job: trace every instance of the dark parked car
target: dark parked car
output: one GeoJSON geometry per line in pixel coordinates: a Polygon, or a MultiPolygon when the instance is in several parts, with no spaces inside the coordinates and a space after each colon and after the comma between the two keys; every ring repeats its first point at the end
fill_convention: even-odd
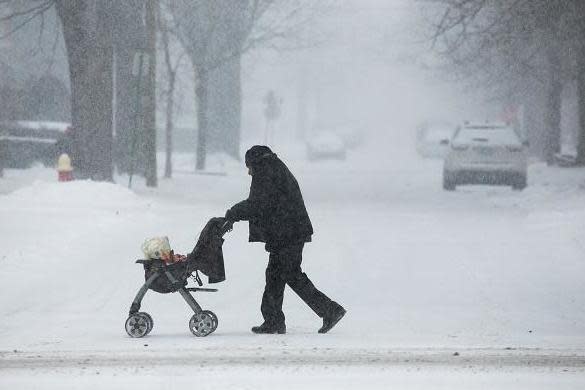
{"type": "Polygon", "coordinates": [[[62,153],[70,153],[71,149],[71,138],[72,132],[70,124],[63,122],[41,121],[2,121],[0,124],[0,166],[7,168],[27,168],[37,161],[47,166],[55,165],[58,157],[62,153]]]}

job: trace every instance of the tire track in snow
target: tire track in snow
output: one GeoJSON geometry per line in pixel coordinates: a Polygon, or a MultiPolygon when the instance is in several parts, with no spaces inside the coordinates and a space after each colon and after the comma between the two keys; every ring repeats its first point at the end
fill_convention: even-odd
{"type": "Polygon", "coordinates": [[[393,351],[389,350],[343,349],[296,349],[268,350],[259,349],[239,349],[218,351],[214,349],[192,350],[181,350],[171,354],[169,351],[145,351],[127,352],[121,351],[111,352],[103,351],[89,352],[0,352],[0,370],[22,370],[68,368],[84,369],[90,367],[138,368],[176,366],[218,367],[231,366],[313,366],[317,367],[360,366],[397,367],[401,366],[422,367],[483,368],[536,368],[567,369],[585,371],[585,351],[539,350],[516,350],[474,349],[450,350],[425,349],[393,351]]]}

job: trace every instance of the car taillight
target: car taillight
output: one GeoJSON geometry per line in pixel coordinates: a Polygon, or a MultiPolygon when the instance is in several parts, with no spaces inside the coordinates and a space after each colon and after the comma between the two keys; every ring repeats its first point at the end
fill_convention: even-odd
{"type": "Polygon", "coordinates": [[[463,151],[468,149],[469,147],[468,145],[458,144],[452,144],[452,149],[456,151],[463,151]]]}

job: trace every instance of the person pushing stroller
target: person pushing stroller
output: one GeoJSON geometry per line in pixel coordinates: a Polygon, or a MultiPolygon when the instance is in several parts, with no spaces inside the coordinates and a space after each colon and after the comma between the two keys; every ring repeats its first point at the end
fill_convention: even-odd
{"type": "Polygon", "coordinates": [[[293,290],[323,321],[323,325],[317,332],[326,333],[334,327],[347,312],[344,308],[317,289],[307,276],[301,269],[302,253],[305,243],[311,241],[313,230],[297,181],[286,166],[268,146],[255,145],[245,153],[245,163],[252,178],[250,192],[248,198],[236,204],[226,212],[225,217],[232,223],[240,221],[249,221],[249,242],[264,242],[269,255],[269,260],[266,270],[266,283],[261,305],[261,310],[264,320],[263,324],[251,328],[252,332],[262,334],[286,334],[285,316],[282,310],[285,285],[288,284],[293,290]]]}

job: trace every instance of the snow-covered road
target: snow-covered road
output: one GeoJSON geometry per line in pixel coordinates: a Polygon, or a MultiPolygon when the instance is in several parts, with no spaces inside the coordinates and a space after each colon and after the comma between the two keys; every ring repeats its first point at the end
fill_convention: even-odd
{"type": "Polygon", "coordinates": [[[71,387],[100,388],[88,378],[99,372],[117,386],[127,388],[131,377],[138,388],[160,388],[164,377],[174,384],[193,383],[205,374],[188,368],[203,368],[211,382],[230,388],[266,388],[271,381],[283,380],[292,388],[304,388],[311,378],[324,387],[354,387],[356,383],[379,388],[485,388],[553,388],[582,388],[585,384],[585,243],[582,233],[585,229],[585,171],[531,166],[528,189],[518,193],[507,188],[463,187],[451,194],[440,190],[441,166],[437,161],[419,161],[405,166],[349,162],[341,163],[290,163],[301,185],[316,232],[313,242],[305,247],[304,269],[317,286],[346,307],[349,313],[330,335],[316,335],[320,320],[289,291],[285,298],[288,335],[263,337],[250,334],[249,328],[260,322],[259,306],[267,257],[262,246],[247,244],[247,226],[239,223],[225,241],[227,279],[215,294],[197,295],[198,302],[219,315],[219,328],[211,337],[196,339],[188,332],[189,309],[178,295],[147,294],[142,307],[154,317],[155,328],[148,338],[136,340],[126,336],[123,326],[130,302],[143,280],[142,268],[132,262],[140,256],[141,241],[150,236],[168,235],[176,252],[189,252],[208,217],[223,215],[227,207],[246,196],[250,180],[240,166],[227,167],[228,176],[178,175],[155,190],[86,182],[53,183],[54,173],[47,170],[7,171],[0,185],[0,267],[0,388],[26,387],[28,377],[50,389],[55,373],[71,387]]]}
{"type": "Polygon", "coordinates": [[[374,389],[581,389],[584,384],[585,358],[581,353],[564,350],[501,350],[471,349],[447,350],[425,349],[383,350],[369,349],[322,349],[264,348],[260,346],[255,348],[209,349],[181,349],[172,351],[146,349],[133,353],[113,353],[106,351],[83,352],[78,351],[34,353],[15,352],[1,353],[1,388],[70,389],[97,389],[101,388],[118,389],[138,388],[143,389],[161,389],[194,386],[201,389],[304,389],[308,388],[329,389],[352,389],[356,387],[374,389]]]}
{"type": "Polygon", "coordinates": [[[580,350],[526,349],[452,349],[418,348],[388,350],[390,349],[319,348],[301,349],[293,347],[280,348],[268,347],[219,349],[211,348],[198,349],[188,348],[177,349],[172,351],[149,348],[148,339],[144,339],[143,350],[131,352],[91,351],[74,351],[30,352],[10,351],[0,353],[3,370],[67,369],[72,370],[84,370],[90,367],[101,367],[120,368],[164,366],[190,366],[195,365],[201,368],[211,368],[221,366],[272,367],[307,367],[314,366],[333,367],[337,366],[356,367],[363,366],[396,367],[403,366],[425,368],[433,367],[454,368],[512,369],[517,368],[548,368],[554,371],[585,371],[585,359],[580,350]]]}

